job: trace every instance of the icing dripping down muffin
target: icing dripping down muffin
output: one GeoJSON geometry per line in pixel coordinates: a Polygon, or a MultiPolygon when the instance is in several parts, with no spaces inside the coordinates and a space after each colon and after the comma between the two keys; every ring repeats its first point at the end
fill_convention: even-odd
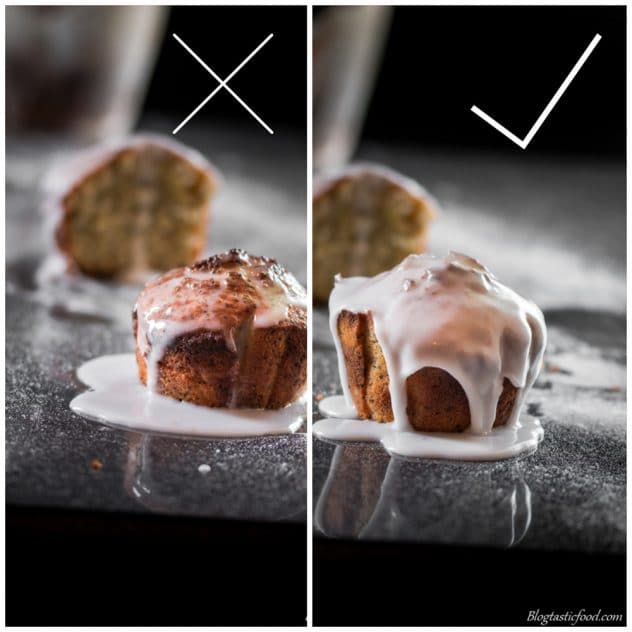
{"type": "Polygon", "coordinates": [[[140,379],[150,390],[173,398],[211,407],[252,408],[282,408],[298,398],[305,388],[307,371],[306,334],[306,293],[295,278],[273,259],[249,255],[241,250],[230,250],[187,267],[175,269],[148,283],[138,297],[133,314],[136,355],[140,379]]]}
{"type": "Polygon", "coordinates": [[[494,427],[512,423],[517,419],[526,393],[535,381],[541,366],[546,340],[544,317],[538,307],[502,284],[479,262],[462,254],[451,253],[444,258],[427,255],[410,255],[393,269],[373,277],[338,278],[330,298],[330,326],[336,344],[341,382],[347,403],[354,405],[359,418],[392,423],[395,429],[406,430],[456,432],[469,429],[476,434],[488,434],[494,427]]]}

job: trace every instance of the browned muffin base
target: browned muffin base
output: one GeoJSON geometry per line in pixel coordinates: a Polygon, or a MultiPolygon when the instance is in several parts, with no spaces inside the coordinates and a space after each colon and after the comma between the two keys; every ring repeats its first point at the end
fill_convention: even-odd
{"type": "MultiPolygon", "coordinates": [[[[342,346],[349,387],[354,404],[361,419],[370,419],[380,422],[393,422],[393,414],[389,390],[389,379],[385,360],[374,330],[372,318],[368,315],[342,311],[338,320],[338,333],[342,346]]],[[[467,397],[461,385],[450,374],[439,368],[428,367],[418,371],[409,377],[406,382],[408,419],[414,429],[421,431],[461,432],[469,426],[471,421],[467,397]]],[[[505,425],[509,419],[519,390],[505,378],[502,392],[498,402],[494,426],[505,425]]]]}
{"type": "MultiPolygon", "coordinates": [[[[239,351],[230,348],[221,332],[201,331],[179,337],[165,353],[158,365],[158,379],[157,392],[168,397],[210,407],[221,407],[267,409],[283,408],[298,398],[305,388],[307,376],[307,340],[305,327],[294,323],[270,328],[246,328],[237,336],[242,338],[239,351]]],[[[136,347],[136,357],[141,381],[147,385],[147,361],[136,347]]]]}

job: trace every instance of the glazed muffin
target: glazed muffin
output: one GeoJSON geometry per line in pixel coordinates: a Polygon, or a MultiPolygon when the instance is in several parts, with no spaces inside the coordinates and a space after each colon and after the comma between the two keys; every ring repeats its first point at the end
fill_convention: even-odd
{"type": "Polygon", "coordinates": [[[534,382],[541,365],[546,338],[543,315],[537,307],[497,281],[490,272],[475,260],[452,252],[444,260],[428,255],[408,256],[400,266],[371,279],[361,278],[338,279],[330,301],[330,322],[337,348],[342,385],[349,402],[353,403],[360,418],[383,422],[397,421],[399,427],[423,431],[459,432],[468,429],[481,434],[516,420],[526,392],[534,382]]]}
{"type": "Polygon", "coordinates": [[[109,278],[133,277],[151,270],[165,270],[195,262],[205,248],[211,198],[217,186],[217,178],[212,168],[201,155],[177,143],[157,136],[138,136],[112,146],[96,147],[74,156],[71,161],[58,167],[53,178],[63,182],[52,185],[59,190],[55,203],[55,236],[57,245],[71,266],[90,276],[109,278]]]}
{"type": "MultiPolygon", "coordinates": [[[[376,337],[371,314],[356,314],[342,310],[338,320],[338,334],[343,350],[348,382],[359,418],[389,423],[394,420],[389,389],[388,369],[379,343],[376,337]]],[[[409,422],[416,430],[453,432],[465,430],[470,424],[469,405],[464,391],[459,382],[443,369],[432,367],[425,367],[406,378],[407,417],[409,422]]],[[[505,378],[503,382],[503,389],[497,405],[494,427],[506,424],[516,400],[518,389],[505,378]]]]}
{"type": "Polygon", "coordinates": [[[313,280],[315,301],[326,301],[333,287],[335,275],[350,276],[373,276],[394,266],[409,254],[424,252],[426,245],[428,224],[436,212],[436,204],[419,184],[389,169],[368,165],[355,165],[316,183],[313,204],[313,280]]]}
{"type": "Polygon", "coordinates": [[[296,400],[305,390],[307,366],[306,293],[295,278],[273,259],[250,255],[240,250],[232,250],[199,262],[192,266],[173,270],[147,284],[138,298],[133,313],[136,358],[141,382],[153,391],[172,398],[211,407],[274,409],[282,408],[296,400]]]}

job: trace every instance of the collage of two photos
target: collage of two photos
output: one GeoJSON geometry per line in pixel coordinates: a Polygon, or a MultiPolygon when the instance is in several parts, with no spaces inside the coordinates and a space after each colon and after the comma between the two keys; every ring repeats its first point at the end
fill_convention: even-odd
{"type": "Polygon", "coordinates": [[[9,5],[5,14],[5,183],[6,373],[5,377],[6,625],[324,627],[364,626],[626,625],[626,6],[340,6],[170,6],[146,5],[9,5]]]}

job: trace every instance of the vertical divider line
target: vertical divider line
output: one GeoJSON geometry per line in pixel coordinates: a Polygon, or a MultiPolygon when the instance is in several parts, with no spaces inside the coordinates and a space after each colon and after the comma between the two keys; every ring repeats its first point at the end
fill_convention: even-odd
{"type": "MultiPolygon", "coordinates": [[[[0,386],[0,393],[5,406],[2,406],[0,435],[2,439],[2,444],[5,448],[2,452],[1,460],[2,464],[0,475],[2,494],[2,501],[0,509],[0,534],[1,538],[0,551],[6,572],[6,446],[6,383],[7,379],[6,366],[6,293],[6,252],[5,249],[5,264],[0,272],[0,282],[3,289],[0,299],[0,328],[3,333],[0,345],[0,365],[5,378],[0,386]]],[[[2,157],[0,171],[4,183],[0,192],[0,201],[1,207],[4,211],[1,233],[2,245],[6,249],[6,114],[6,105],[5,96],[3,96],[4,110],[5,114],[0,122],[0,132],[1,136],[0,143],[2,157]]],[[[0,52],[0,78],[6,96],[6,31],[5,32],[6,9],[4,2],[0,12],[0,28],[5,44],[0,52]]],[[[6,597],[0,600],[0,620],[6,626],[6,597]]],[[[5,591],[6,589],[6,574],[5,576],[5,591]]]]}
{"type": "MultiPolygon", "coordinates": [[[[632,136],[629,132],[632,121],[632,114],[629,107],[632,97],[632,82],[629,78],[629,70],[632,59],[632,41],[628,33],[626,40],[626,56],[628,72],[628,79],[626,83],[626,96],[628,105],[626,113],[626,129],[628,129],[626,147],[626,281],[627,288],[626,299],[626,346],[628,359],[632,351],[632,325],[629,315],[632,309],[632,292],[630,292],[630,280],[632,272],[632,222],[630,218],[630,210],[632,206],[632,162],[630,158],[632,154],[632,136]]],[[[632,474],[629,467],[627,467],[626,478],[626,487],[627,507],[632,506],[632,474]]],[[[632,533],[632,511],[627,510],[627,534],[632,533]]],[[[629,582],[632,571],[632,557],[627,555],[627,577],[629,582]]],[[[632,372],[627,370],[626,386],[628,393],[632,388],[632,372]]],[[[632,606],[632,591],[627,590],[627,597],[626,601],[628,614],[632,606]]],[[[630,462],[632,453],[631,443],[627,439],[627,461],[630,462]]],[[[626,4],[626,19],[629,12],[626,4]]]]}
{"type": "Polygon", "coordinates": [[[307,334],[308,343],[307,352],[307,423],[306,427],[307,437],[307,527],[306,531],[307,575],[307,617],[306,621],[308,629],[313,628],[313,480],[312,473],[313,463],[312,440],[312,420],[313,384],[312,375],[313,365],[312,361],[313,321],[312,280],[313,276],[312,265],[312,200],[313,190],[312,186],[313,176],[313,126],[312,69],[313,13],[312,4],[309,0],[306,4],[307,34],[306,40],[307,74],[306,96],[307,130],[307,180],[306,221],[308,311],[307,334]]]}

